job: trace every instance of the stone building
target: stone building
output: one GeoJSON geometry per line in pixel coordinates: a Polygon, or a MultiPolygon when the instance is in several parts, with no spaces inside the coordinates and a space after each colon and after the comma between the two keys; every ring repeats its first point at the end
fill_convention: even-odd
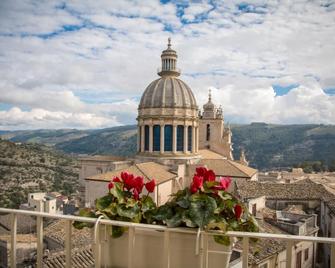
{"type": "Polygon", "coordinates": [[[202,165],[214,170],[219,176],[229,176],[234,179],[257,180],[257,170],[250,168],[244,156],[240,161],[234,161],[232,153],[231,132],[230,128],[225,126],[222,107],[217,108],[212,101],[211,92],[207,103],[203,106],[203,110],[199,109],[194,94],[188,85],[179,78],[181,71],[177,67],[177,52],[172,48],[170,38],[167,47],[161,54],[161,67],[158,71],[159,78],[149,84],[142,95],[138,108],[137,153],[133,158],[121,159],[110,156],[95,156],[83,159],[80,175],[81,184],[86,186],[85,199],[86,206],[94,206],[94,200],[105,193],[107,184],[114,176],[119,176],[122,171],[134,172],[145,179],[155,178],[158,182],[158,186],[153,195],[155,201],[159,204],[166,201],[170,194],[188,185],[193,175],[196,166],[202,165]],[[150,169],[144,168],[150,165],[150,169]]]}

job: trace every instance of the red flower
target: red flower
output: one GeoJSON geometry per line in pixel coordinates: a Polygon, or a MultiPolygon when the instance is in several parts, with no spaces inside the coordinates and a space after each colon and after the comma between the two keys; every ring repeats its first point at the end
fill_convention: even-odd
{"type": "Polygon", "coordinates": [[[133,179],[133,187],[138,191],[136,192],[141,193],[144,186],[144,181],[142,177],[138,176],[137,177],[133,179]]]}
{"type": "Polygon", "coordinates": [[[139,193],[135,187],[133,190],[133,196],[135,200],[139,200],[139,193]]]}
{"type": "Polygon", "coordinates": [[[190,187],[190,190],[192,194],[197,192],[198,190],[197,186],[196,188],[195,185],[192,183],[190,187]]]}
{"type": "Polygon", "coordinates": [[[237,204],[234,208],[235,217],[238,219],[240,219],[240,218],[242,214],[243,209],[242,209],[241,205],[237,204]]]}
{"type": "Polygon", "coordinates": [[[225,190],[229,187],[231,182],[231,178],[229,177],[221,177],[220,179],[220,183],[221,189],[225,190]]]}
{"type": "Polygon", "coordinates": [[[128,172],[122,172],[121,175],[121,177],[124,183],[125,188],[129,190],[133,188],[134,188],[134,178],[133,174],[129,174],[128,172]]]}
{"type": "Polygon", "coordinates": [[[204,176],[204,181],[215,181],[216,176],[213,170],[207,170],[204,176]]]}
{"type": "Polygon", "coordinates": [[[112,182],[111,181],[108,185],[108,188],[109,190],[113,188],[114,187],[114,183],[112,182]]]}
{"type": "Polygon", "coordinates": [[[149,193],[152,193],[154,191],[156,184],[155,180],[153,178],[152,180],[145,184],[145,187],[149,193]]]}
{"type": "Polygon", "coordinates": [[[196,175],[199,176],[204,177],[207,171],[208,170],[204,167],[200,167],[196,168],[196,175]]]}
{"type": "Polygon", "coordinates": [[[192,193],[194,193],[203,186],[203,177],[195,175],[193,178],[193,183],[192,181],[190,189],[192,193]]]}
{"type": "Polygon", "coordinates": [[[121,182],[121,181],[118,177],[114,177],[112,181],[115,182],[121,182]]]}

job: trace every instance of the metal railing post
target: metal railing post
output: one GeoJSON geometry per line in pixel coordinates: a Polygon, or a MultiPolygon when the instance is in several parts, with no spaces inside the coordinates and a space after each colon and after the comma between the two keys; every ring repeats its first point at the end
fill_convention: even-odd
{"type": "Polygon", "coordinates": [[[292,251],[294,243],[294,241],[290,240],[287,241],[286,256],[286,268],[292,268],[292,251]]]}
{"type": "Polygon", "coordinates": [[[163,266],[165,268],[170,268],[170,237],[169,230],[165,230],[167,231],[164,231],[164,249],[163,266]]]}
{"type": "Polygon", "coordinates": [[[133,254],[135,234],[135,229],[134,227],[130,227],[128,233],[128,268],[132,268],[133,266],[133,254]]]}
{"type": "Polygon", "coordinates": [[[243,237],[242,248],[242,267],[244,268],[248,268],[248,263],[249,247],[249,238],[247,237],[243,237]]]}
{"type": "Polygon", "coordinates": [[[335,243],[332,243],[331,246],[331,268],[335,268],[335,243]]]}
{"type": "Polygon", "coordinates": [[[37,264],[37,268],[42,268],[43,254],[43,217],[41,216],[37,216],[37,264]]]}
{"type": "Polygon", "coordinates": [[[12,215],[11,226],[11,247],[10,260],[10,264],[12,268],[16,268],[16,244],[17,226],[17,216],[14,212],[12,215]]]}
{"type": "Polygon", "coordinates": [[[71,241],[72,235],[72,222],[71,220],[67,220],[66,222],[65,231],[65,260],[66,268],[71,268],[71,253],[72,245],[71,241]]]}

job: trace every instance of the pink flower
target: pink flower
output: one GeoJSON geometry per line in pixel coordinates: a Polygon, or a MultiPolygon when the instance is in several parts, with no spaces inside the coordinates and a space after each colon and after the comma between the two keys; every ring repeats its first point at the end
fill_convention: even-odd
{"type": "Polygon", "coordinates": [[[220,188],[224,190],[225,190],[229,187],[231,182],[231,178],[229,177],[221,177],[220,180],[220,188]]]}
{"type": "Polygon", "coordinates": [[[155,180],[153,178],[152,180],[145,184],[145,187],[149,193],[152,193],[154,191],[156,184],[155,180]]]}
{"type": "Polygon", "coordinates": [[[238,219],[240,219],[240,218],[242,214],[243,209],[242,209],[241,205],[237,204],[234,208],[235,217],[238,219]]]}

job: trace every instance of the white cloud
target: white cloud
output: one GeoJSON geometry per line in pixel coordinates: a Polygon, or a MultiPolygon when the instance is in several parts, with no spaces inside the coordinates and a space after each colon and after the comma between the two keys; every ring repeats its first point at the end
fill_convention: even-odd
{"type": "MultiPolygon", "coordinates": [[[[37,2],[33,0],[16,1],[5,0],[0,2],[0,102],[6,104],[2,109],[3,116],[11,111],[8,107],[16,107],[29,118],[37,118],[32,111],[40,109],[51,114],[90,114],[98,118],[111,119],[113,124],[136,122],[137,102],[145,88],[156,76],[155,72],[160,63],[160,53],[166,46],[166,38],[172,35],[172,44],[179,56],[178,63],[183,72],[182,79],[194,89],[199,105],[206,101],[208,87],[217,88],[218,99],[224,105],[226,117],[235,122],[265,121],[269,122],[292,123],[308,122],[313,123],[335,123],[333,107],[334,99],[323,92],[322,88],[335,88],[335,53],[335,8],[311,1],[253,1],[249,5],[244,1],[226,1],[213,6],[204,2],[186,7],[181,18],[177,16],[177,7],[174,3],[162,4],[158,1],[55,1],[37,2]],[[281,97],[276,97],[272,88],[274,84],[285,85],[296,84],[300,86],[281,97]],[[192,23],[183,24],[184,19],[192,23]],[[91,102],[89,96],[95,96],[91,102]]],[[[33,119],[21,127],[54,126],[47,120],[33,119]]],[[[70,126],[71,120],[64,121],[63,126],[70,126]]],[[[55,127],[63,125],[59,120],[55,127]]],[[[60,120],[66,117],[54,117],[60,120]]]]}
{"type": "Polygon", "coordinates": [[[95,128],[110,127],[120,125],[114,116],[111,116],[107,118],[99,116],[89,113],[76,113],[56,112],[52,112],[42,109],[33,109],[30,111],[22,111],[19,107],[14,107],[7,111],[0,111],[0,120],[1,122],[0,129],[27,129],[62,128],[78,128],[82,129],[91,128],[95,128]]]}

